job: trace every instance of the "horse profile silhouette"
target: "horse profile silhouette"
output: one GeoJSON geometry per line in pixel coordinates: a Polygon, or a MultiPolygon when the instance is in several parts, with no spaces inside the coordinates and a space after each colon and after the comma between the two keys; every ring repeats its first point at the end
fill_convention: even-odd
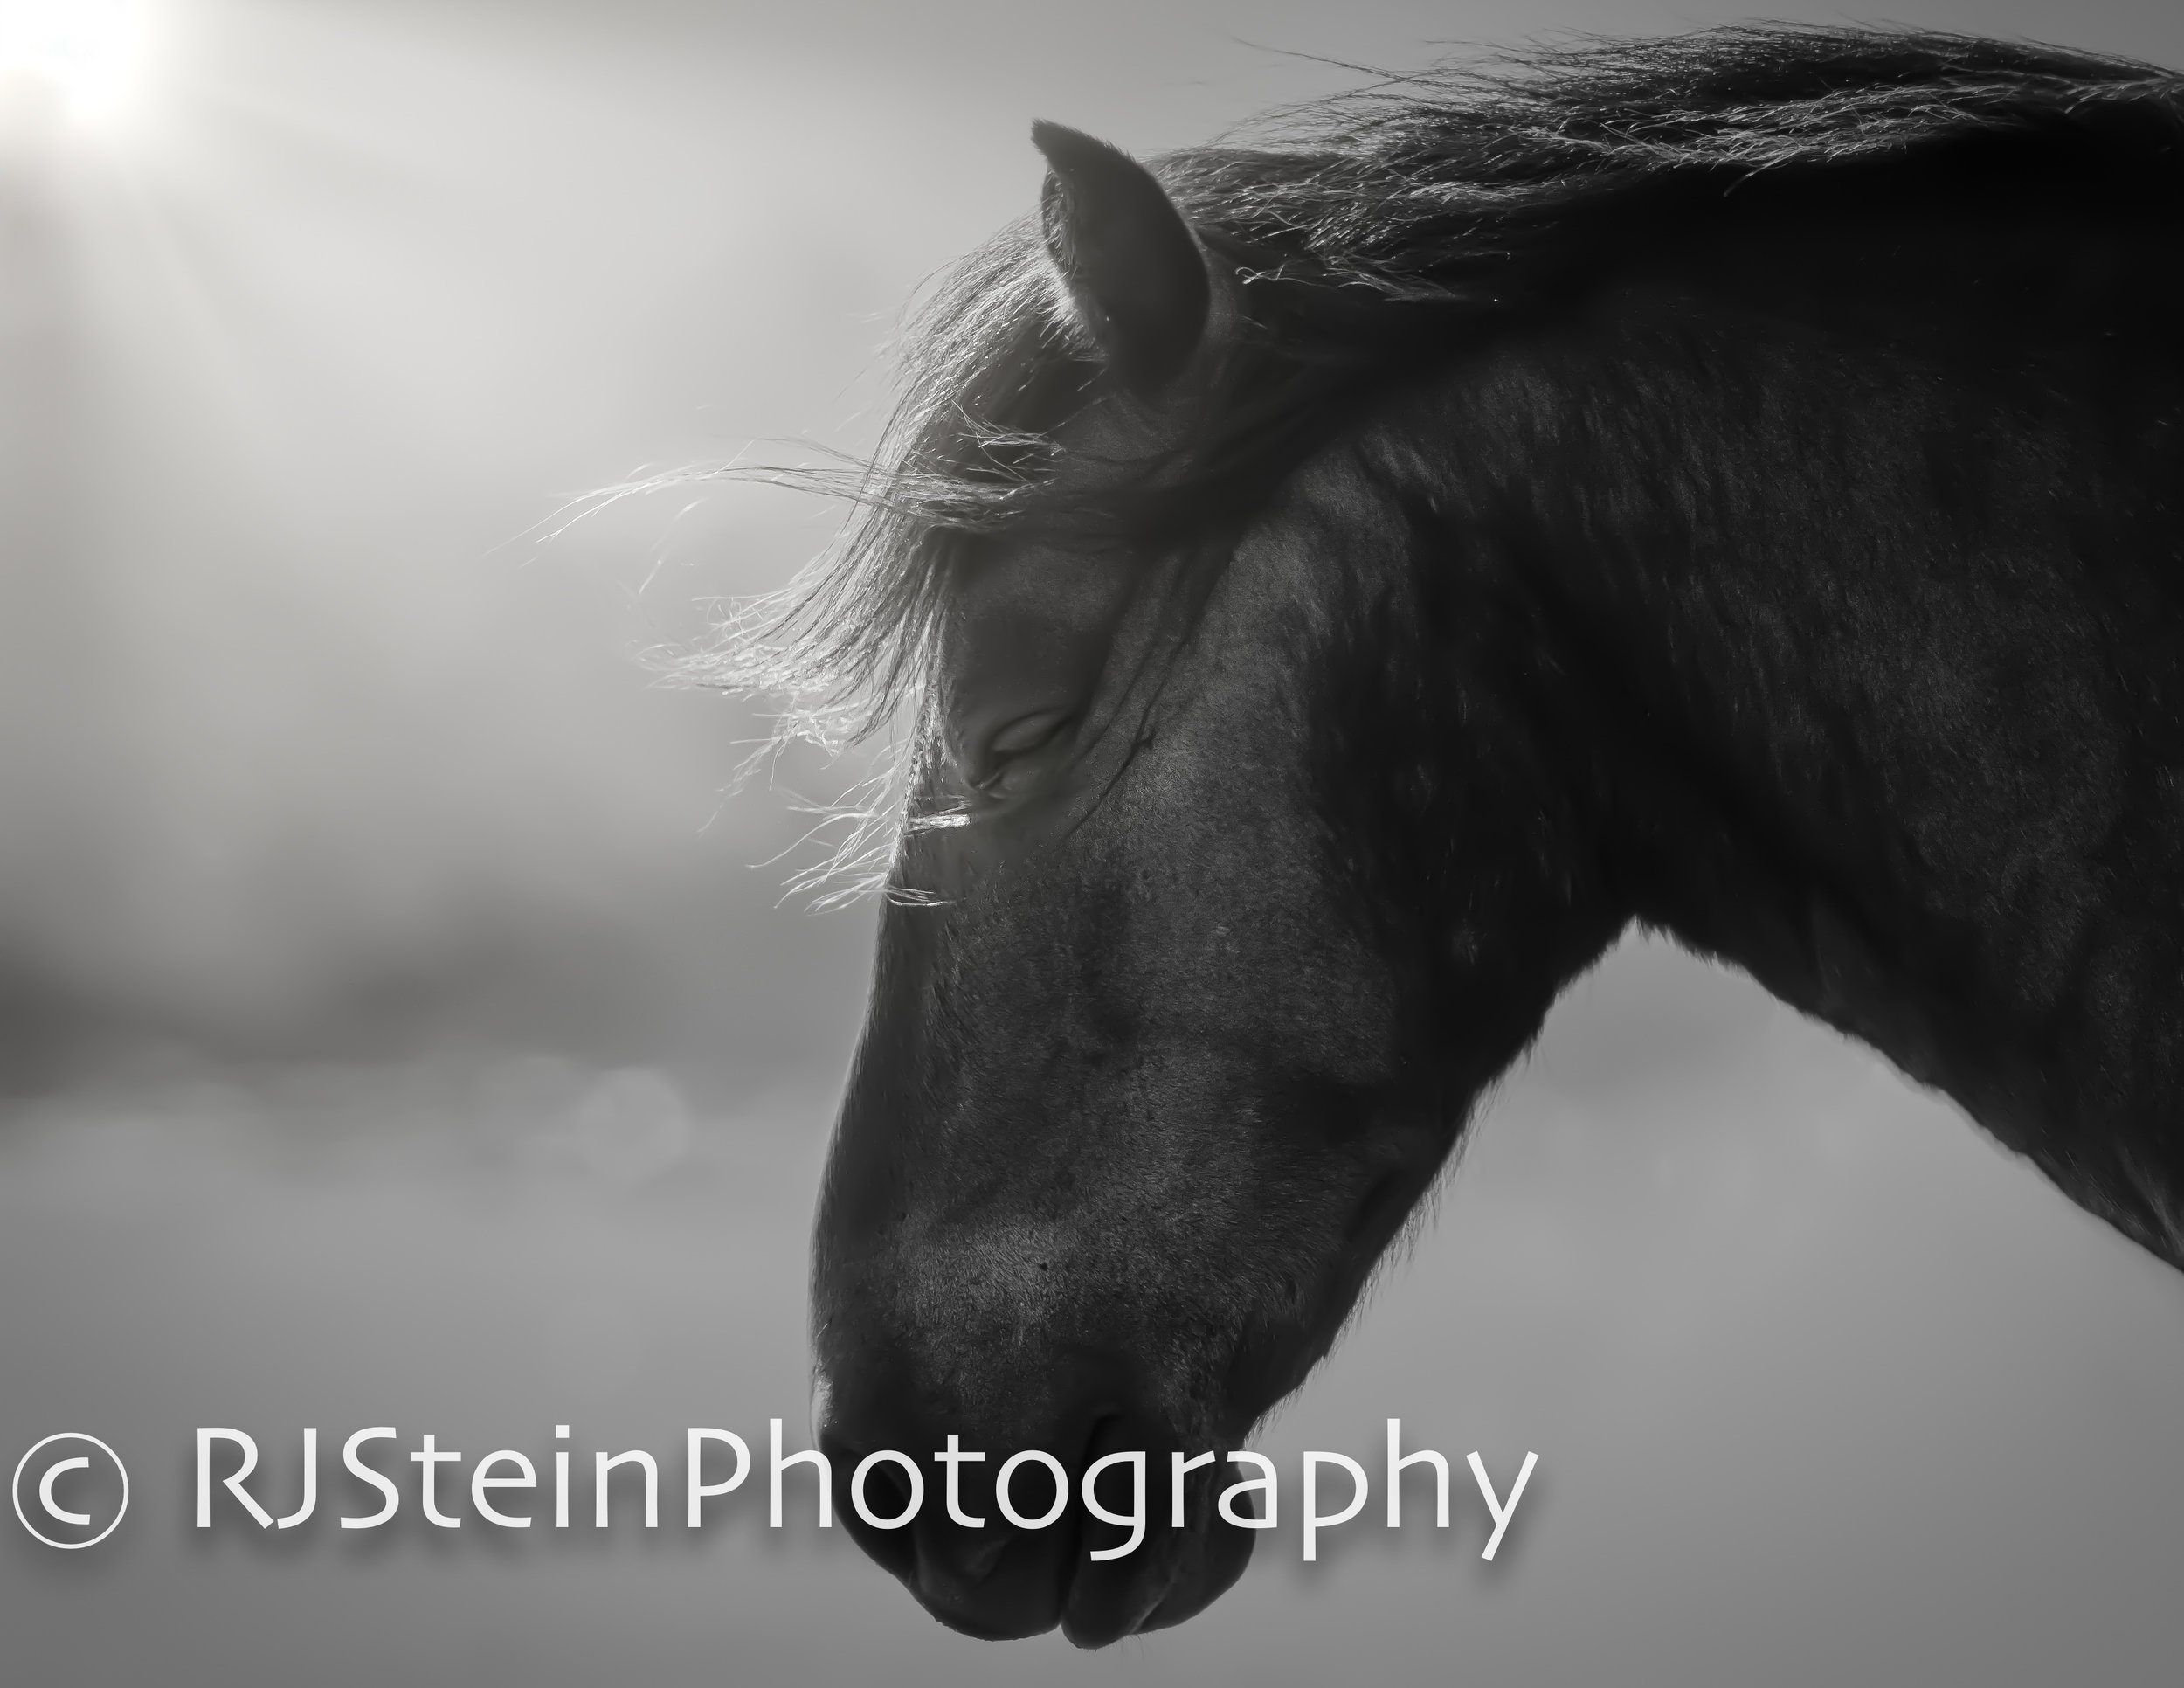
{"type": "Polygon", "coordinates": [[[1180,1528],[1161,1498],[1137,1550],[1071,1496],[1043,1531],[996,1520],[993,1474],[1013,1452],[1043,1450],[1071,1482],[1107,1452],[1229,1450],[1317,1362],[1462,1134],[1476,1097],[1533,1039],[1557,994],[1635,922],[1748,973],[1780,999],[1872,1045],[2146,1249],[2184,1265],[2184,80],[2144,64],[1915,32],[1738,28],[1432,73],[1285,114],[1271,130],[1141,164],[1094,138],[1039,124],[1048,173],[1037,214],[971,258],[929,304],[909,344],[906,391],[850,534],[776,622],[719,659],[828,709],[911,723],[867,1021],[840,1112],[817,1221],[812,1290],[820,1438],[839,1489],[873,1449],[982,1449],[952,1505],[889,1531],[840,1505],[858,1540],[947,1624],[987,1637],[1062,1629],[1086,1646],[1189,1618],[1241,1574],[1254,1536],[1214,1515],[1212,1469],[1194,1470],[1180,1528]]]}

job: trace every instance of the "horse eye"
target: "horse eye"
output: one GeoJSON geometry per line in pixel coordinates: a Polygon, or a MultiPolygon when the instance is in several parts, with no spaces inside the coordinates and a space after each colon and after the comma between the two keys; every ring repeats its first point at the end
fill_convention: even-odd
{"type": "Polygon", "coordinates": [[[1032,769],[1031,758],[1054,742],[1071,718],[1067,709],[1044,709],[1015,718],[1001,726],[975,751],[963,771],[967,783],[986,796],[1002,797],[1032,769]]]}

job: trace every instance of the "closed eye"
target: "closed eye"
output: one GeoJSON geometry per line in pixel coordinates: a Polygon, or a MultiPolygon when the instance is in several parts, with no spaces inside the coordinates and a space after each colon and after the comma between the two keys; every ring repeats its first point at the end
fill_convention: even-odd
{"type": "Polygon", "coordinates": [[[967,784],[988,799],[998,799],[1013,795],[1042,765],[1039,753],[1054,744],[1073,719],[1070,710],[1050,708],[1015,717],[997,729],[971,756],[962,771],[967,784]]]}

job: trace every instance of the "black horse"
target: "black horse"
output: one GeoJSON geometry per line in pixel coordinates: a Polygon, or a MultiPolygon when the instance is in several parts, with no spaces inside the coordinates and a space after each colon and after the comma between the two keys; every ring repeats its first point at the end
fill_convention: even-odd
{"type": "Polygon", "coordinates": [[[1558,992],[1636,921],[1731,965],[1945,1092],[2081,1204],[2173,1264],[2184,1258],[2184,78],[2128,62],[1928,34],[1738,30],[1548,54],[1503,73],[1444,72],[1290,116],[1274,139],[1137,163],[1069,129],[1034,129],[1051,169],[1039,218],[977,255],[928,309],[867,517],[739,671],[916,723],[867,1024],[839,1124],[818,1224],[813,1290],[821,1433],[850,1528],[943,1622],[978,1636],[1063,1630],[1090,1645],[1189,1617],[1241,1574],[1251,1536],[1212,1517],[1212,1469],[1193,1472],[1186,1525],[1168,1524],[1165,1450],[1227,1449],[1314,1366],[1459,1138],[1477,1095],[1533,1038],[1558,992]],[[1002,1527],[992,1477],[1017,1449],[1047,1450],[1074,1477],[1109,1450],[1151,1450],[1155,1527],[1136,1553],[1095,1560],[1120,1533],[1078,1508],[1043,1532],[1002,1527]],[[907,1528],[875,1530],[847,1506],[849,1468],[880,1448],[924,1460],[953,1433],[987,1458],[961,1470],[963,1525],[933,1499],[907,1528]]]}

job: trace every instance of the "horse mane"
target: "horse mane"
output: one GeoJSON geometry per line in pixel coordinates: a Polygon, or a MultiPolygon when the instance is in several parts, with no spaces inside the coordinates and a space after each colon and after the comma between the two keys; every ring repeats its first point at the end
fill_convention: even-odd
{"type": "Polygon", "coordinates": [[[1273,114],[1220,141],[1148,161],[1212,254],[1242,277],[1243,329],[1181,444],[1157,464],[1113,465],[1105,474],[1050,475],[1054,450],[1044,436],[1093,369],[1028,215],[946,273],[908,322],[899,356],[900,398],[874,460],[851,476],[791,476],[852,498],[858,508],[836,544],[782,592],[739,605],[686,671],[699,682],[785,700],[781,733],[838,745],[925,703],[936,631],[949,598],[950,565],[963,536],[1041,528],[1079,536],[1138,535],[1236,508],[1292,467],[1340,404],[1610,257],[1665,209],[1702,216],[1745,184],[1893,165],[1967,141],[2012,143],[2013,169],[2178,166],[2184,150],[2184,77],[2141,62],[1923,31],[1735,25],[1639,42],[1586,40],[1489,61],[1447,65],[1273,114]]]}

